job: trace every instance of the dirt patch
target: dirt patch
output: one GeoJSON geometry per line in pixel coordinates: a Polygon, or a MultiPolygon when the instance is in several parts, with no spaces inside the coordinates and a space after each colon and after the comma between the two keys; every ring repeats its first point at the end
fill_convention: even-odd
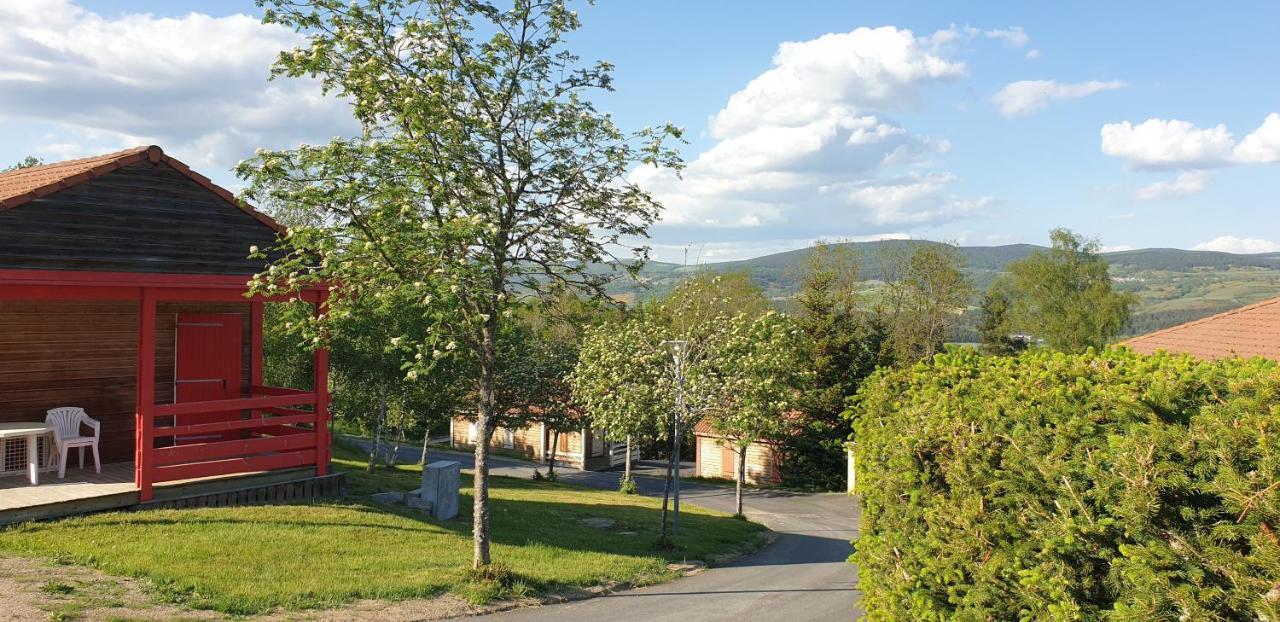
{"type": "Polygon", "coordinates": [[[194,611],[156,602],[148,596],[137,581],[109,576],[95,569],[16,558],[0,558],[0,594],[4,594],[4,606],[0,613],[0,621],[95,620],[198,620],[222,619],[221,615],[211,612],[194,611]]]}

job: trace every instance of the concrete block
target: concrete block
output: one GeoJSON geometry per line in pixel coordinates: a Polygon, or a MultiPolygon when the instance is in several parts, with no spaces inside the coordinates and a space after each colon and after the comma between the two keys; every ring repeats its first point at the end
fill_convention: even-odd
{"type": "Polygon", "coordinates": [[[458,512],[460,489],[460,463],[456,461],[442,461],[431,462],[423,468],[422,486],[419,503],[430,508],[423,507],[437,520],[448,520],[454,518],[458,512]]]}

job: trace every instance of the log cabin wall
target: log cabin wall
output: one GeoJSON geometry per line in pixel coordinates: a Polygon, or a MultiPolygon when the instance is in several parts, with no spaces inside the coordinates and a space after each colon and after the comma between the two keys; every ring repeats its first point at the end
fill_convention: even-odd
{"type": "Polygon", "coordinates": [[[247,259],[251,245],[266,249],[273,247],[276,233],[252,216],[165,164],[145,160],[7,210],[0,211],[0,269],[34,269],[181,274],[253,275],[262,269],[264,261],[247,259]]]}
{"type": "MultiPolygon", "coordinates": [[[[133,460],[138,329],[138,303],[131,301],[40,301],[0,300],[0,421],[43,421],[47,409],[59,406],[78,406],[103,423],[100,449],[104,463],[133,460]]],[[[157,309],[157,342],[156,403],[173,402],[174,353],[177,313],[238,313],[243,317],[242,370],[246,392],[249,375],[249,303],[159,303],[157,309]]]]}

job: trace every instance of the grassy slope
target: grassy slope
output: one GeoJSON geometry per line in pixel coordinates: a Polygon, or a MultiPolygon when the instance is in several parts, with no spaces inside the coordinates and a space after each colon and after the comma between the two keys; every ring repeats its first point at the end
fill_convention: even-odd
{"type": "MultiPolygon", "coordinates": [[[[335,461],[350,472],[350,498],[314,504],[112,513],[23,526],[0,532],[0,553],[95,566],[110,574],[143,578],[164,598],[197,607],[247,615],[280,607],[291,609],[334,606],[360,598],[398,599],[431,596],[453,591],[476,602],[503,595],[501,591],[466,580],[471,555],[469,491],[464,489],[460,520],[437,523],[364,500],[369,492],[413,489],[421,476],[411,467],[371,476],[360,471],[354,454],[345,454],[335,461]]],[[[672,578],[665,568],[668,561],[703,559],[759,546],[764,532],[761,526],[690,507],[682,518],[682,535],[674,552],[659,552],[655,547],[659,508],[654,500],[560,484],[493,478],[492,527],[495,559],[514,572],[521,590],[543,591],[611,582],[650,583],[672,578]],[[617,520],[617,527],[609,532],[586,527],[578,521],[590,516],[617,520]]]]}

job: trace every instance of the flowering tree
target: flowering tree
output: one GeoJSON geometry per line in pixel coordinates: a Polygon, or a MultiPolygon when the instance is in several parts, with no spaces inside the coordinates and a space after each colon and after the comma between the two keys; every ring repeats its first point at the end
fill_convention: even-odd
{"type": "Polygon", "coordinates": [[[742,515],[742,493],[746,470],[747,450],[752,444],[768,440],[780,440],[789,425],[787,415],[796,405],[802,383],[810,374],[802,370],[802,363],[798,355],[800,346],[799,329],[784,315],[772,312],[755,319],[741,313],[730,320],[730,327],[718,349],[714,365],[720,403],[708,417],[711,428],[733,446],[736,456],[735,481],[735,514],[742,515]]]}
{"type": "MultiPolygon", "coordinates": [[[[674,393],[668,372],[669,355],[662,345],[662,332],[665,328],[653,311],[642,311],[627,319],[610,322],[589,331],[584,338],[581,351],[569,382],[575,400],[587,414],[592,426],[603,431],[609,440],[627,442],[629,450],[633,439],[667,439],[667,423],[674,408],[674,393]]],[[[631,477],[630,454],[624,473],[624,482],[631,477]]]]}
{"type": "Polygon", "coordinates": [[[473,567],[490,564],[488,446],[496,424],[501,341],[511,311],[524,299],[570,289],[599,298],[610,275],[588,270],[624,248],[643,261],[648,250],[630,242],[643,237],[661,209],[644,191],[626,181],[627,172],[640,164],[679,167],[679,157],[666,143],[680,133],[670,126],[626,134],[590,102],[591,94],[611,88],[611,65],[583,63],[565,47],[564,35],[580,27],[578,17],[560,0],[516,0],[503,8],[478,0],[381,0],[353,4],[342,0],[262,0],[265,22],[289,26],[308,37],[304,46],[281,54],[273,70],[277,76],[317,76],[327,91],[346,98],[363,129],[359,136],[285,151],[264,151],[238,167],[248,198],[307,207],[317,213],[317,225],[293,228],[284,239],[284,254],[255,285],[263,293],[287,292],[321,280],[333,284],[335,297],[329,311],[317,317],[316,338],[323,338],[325,323],[353,312],[348,300],[394,296],[410,300],[432,330],[424,336],[400,335],[390,341],[410,355],[406,375],[411,380],[431,371],[434,362],[454,355],[472,360],[477,370],[475,389],[478,431],[475,461],[473,567]]]}
{"type": "Polygon", "coordinates": [[[768,302],[745,274],[704,273],[681,282],[665,300],[647,305],[623,322],[609,323],[588,334],[571,381],[575,399],[585,407],[594,425],[615,440],[630,438],[669,439],[672,443],[662,517],[662,534],[666,537],[668,500],[674,487],[676,515],[679,511],[679,494],[676,482],[681,436],[708,413],[716,411],[726,403],[725,392],[734,388],[725,383],[718,355],[727,342],[736,321],[750,322],[767,314],[768,302]],[[681,344],[681,383],[669,346],[674,342],[681,344]]]}

